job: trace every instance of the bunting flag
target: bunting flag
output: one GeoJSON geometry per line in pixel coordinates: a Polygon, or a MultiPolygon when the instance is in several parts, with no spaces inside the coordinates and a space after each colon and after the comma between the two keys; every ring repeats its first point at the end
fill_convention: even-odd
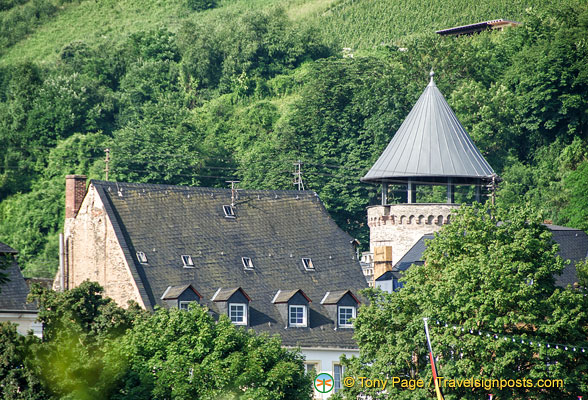
{"type": "Polygon", "coordinates": [[[429,351],[429,355],[431,364],[432,374],[434,382],[435,390],[437,396],[437,400],[444,400],[439,383],[436,366],[431,343],[430,338],[428,327],[428,323],[427,322],[428,318],[423,318],[427,342],[429,351]]]}

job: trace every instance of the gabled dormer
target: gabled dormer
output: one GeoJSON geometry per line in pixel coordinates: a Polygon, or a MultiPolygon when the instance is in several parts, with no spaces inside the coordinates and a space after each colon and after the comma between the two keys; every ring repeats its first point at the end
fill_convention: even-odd
{"type": "Polygon", "coordinates": [[[186,285],[178,286],[170,286],[166,289],[161,298],[166,303],[169,308],[188,309],[189,304],[194,302],[199,304],[202,297],[198,292],[190,283],[186,285]]]}
{"type": "Polygon", "coordinates": [[[286,328],[304,328],[310,326],[309,315],[309,308],[310,298],[300,289],[295,290],[278,290],[272,301],[276,306],[280,315],[285,323],[286,328]]]}
{"type": "Polygon", "coordinates": [[[241,287],[236,288],[220,288],[216,291],[211,300],[217,305],[220,314],[227,315],[234,324],[237,325],[249,326],[249,304],[251,299],[241,287]]]}
{"type": "Polygon", "coordinates": [[[356,317],[357,313],[357,309],[360,303],[356,296],[349,290],[342,290],[338,291],[333,291],[327,292],[321,301],[321,303],[325,308],[331,318],[335,323],[336,329],[347,328],[353,328],[352,319],[356,317]]]}

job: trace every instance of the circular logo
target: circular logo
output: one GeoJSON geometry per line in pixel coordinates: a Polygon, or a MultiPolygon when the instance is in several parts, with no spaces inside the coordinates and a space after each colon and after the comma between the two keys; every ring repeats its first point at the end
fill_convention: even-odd
{"type": "Polygon", "coordinates": [[[322,373],[318,374],[314,381],[314,386],[316,390],[320,393],[327,393],[331,391],[333,389],[334,385],[334,380],[332,376],[330,374],[326,373],[322,373]]]}

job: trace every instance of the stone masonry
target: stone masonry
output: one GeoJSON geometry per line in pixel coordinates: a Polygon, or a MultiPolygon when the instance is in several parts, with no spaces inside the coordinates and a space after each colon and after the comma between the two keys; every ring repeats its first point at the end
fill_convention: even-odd
{"type": "MultiPolygon", "coordinates": [[[[84,280],[97,281],[104,289],[105,295],[112,298],[121,306],[126,307],[128,299],[134,300],[140,305],[145,308],[131,274],[122,250],[116,236],[111,222],[107,215],[102,202],[94,187],[90,185],[78,211],[74,212],[75,218],[66,218],[64,229],[66,256],[65,254],[65,276],[66,288],[73,288],[79,286],[84,280]]],[[[59,282],[58,276],[54,282],[59,282]]]]}
{"type": "Polygon", "coordinates": [[[392,246],[392,263],[396,264],[423,235],[439,231],[443,225],[449,223],[451,213],[460,206],[456,204],[394,204],[392,205],[380,205],[368,207],[367,217],[370,230],[370,251],[374,252],[376,247],[392,246]]]}

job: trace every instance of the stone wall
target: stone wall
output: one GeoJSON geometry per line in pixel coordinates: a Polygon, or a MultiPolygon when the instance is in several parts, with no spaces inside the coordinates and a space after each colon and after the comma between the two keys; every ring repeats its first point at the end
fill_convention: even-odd
{"type": "Polygon", "coordinates": [[[85,280],[95,281],[101,284],[105,291],[105,295],[112,298],[121,306],[126,307],[128,300],[133,300],[143,307],[145,307],[140,297],[138,289],[132,277],[125,257],[117,239],[111,222],[105,211],[104,206],[95,188],[91,184],[75,218],[66,218],[64,230],[66,253],[66,288],[72,288],[78,286],[85,280]]]}
{"type": "Polygon", "coordinates": [[[381,205],[368,207],[368,225],[370,229],[370,251],[374,252],[375,247],[392,246],[392,261],[395,265],[423,235],[439,231],[443,225],[449,223],[451,212],[460,206],[456,204],[395,204],[393,205],[381,205]]]}

